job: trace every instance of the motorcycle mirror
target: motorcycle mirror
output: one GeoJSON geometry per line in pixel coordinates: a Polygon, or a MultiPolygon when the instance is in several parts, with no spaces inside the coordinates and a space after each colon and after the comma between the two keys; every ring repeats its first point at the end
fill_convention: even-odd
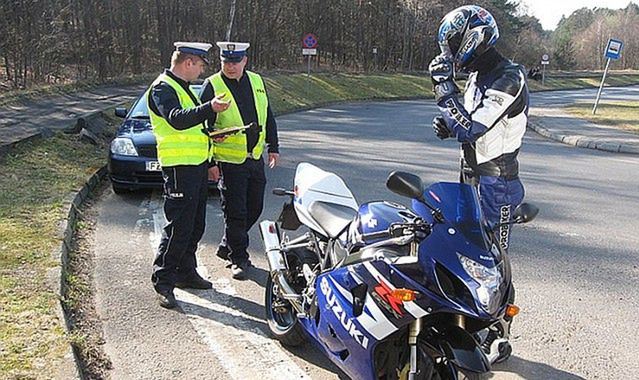
{"type": "Polygon", "coordinates": [[[414,174],[400,171],[394,171],[389,176],[386,182],[386,187],[393,192],[406,197],[413,198],[423,201],[423,183],[420,177],[414,174]]]}
{"type": "Polygon", "coordinates": [[[388,189],[397,194],[418,200],[428,207],[432,212],[435,221],[439,223],[444,222],[444,217],[441,211],[429,204],[423,196],[424,186],[420,177],[414,174],[400,171],[394,171],[389,176],[386,183],[388,189]]]}
{"type": "Polygon", "coordinates": [[[493,231],[497,231],[501,227],[505,225],[520,224],[529,222],[533,220],[537,215],[539,211],[539,208],[532,204],[528,203],[523,203],[517,206],[512,215],[511,221],[500,223],[494,226],[493,231]]]}
{"type": "Polygon", "coordinates": [[[513,214],[513,219],[515,223],[526,223],[532,221],[537,215],[539,211],[539,208],[532,204],[528,203],[523,203],[517,206],[513,214]]]}
{"type": "Polygon", "coordinates": [[[128,112],[128,109],[124,107],[116,107],[114,111],[115,116],[122,118],[125,118],[128,112]]]}

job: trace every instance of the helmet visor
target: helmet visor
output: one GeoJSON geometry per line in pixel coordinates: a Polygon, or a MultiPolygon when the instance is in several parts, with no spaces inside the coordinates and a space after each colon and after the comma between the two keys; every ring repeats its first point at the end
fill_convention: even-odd
{"type": "Polygon", "coordinates": [[[447,41],[448,48],[451,56],[454,57],[456,56],[458,52],[461,45],[462,39],[462,37],[460,33],[456,33],[451,36],[450,37],[447,41]]]}

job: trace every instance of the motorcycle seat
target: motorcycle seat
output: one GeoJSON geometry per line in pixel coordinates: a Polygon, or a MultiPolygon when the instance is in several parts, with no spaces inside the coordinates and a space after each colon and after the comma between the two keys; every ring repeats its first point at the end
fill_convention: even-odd
{"type": "Polygon", "coordinates": [[[312,203],[308,211],[315,221],[327,234],[328,238],[336,238],[347,228],[357,213],[357,210],[347,206],[339,204],[320,201],[317,201],[312,203]]]}

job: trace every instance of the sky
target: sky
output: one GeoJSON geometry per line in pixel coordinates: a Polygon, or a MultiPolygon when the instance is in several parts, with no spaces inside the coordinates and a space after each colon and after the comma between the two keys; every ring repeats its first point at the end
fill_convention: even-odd
{"type": "Polygon", "coordinates": [[[593,7],[615,9],[625,8],[630,3],[639,4],[639,0],[522,0],[521,3],[525,4],[529,10],[528,14],[539,19],[542,25],[545,30],[554,30],[563,15],[567,17],[575,10],[585,7],[593,9],[593,7]]]}

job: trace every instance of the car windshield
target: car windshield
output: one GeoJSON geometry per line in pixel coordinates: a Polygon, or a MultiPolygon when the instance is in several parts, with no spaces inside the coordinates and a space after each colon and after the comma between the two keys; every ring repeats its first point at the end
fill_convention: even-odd
{"type": "MultiPolygon", "coordinates": [[[[133,107],[129,115],[129,118],[138,118],[149,119],[149,109],[148,111],[146,92],[138,98],[133,107]]],[[[193,93],[199,96],[199,92],[202,86],[200,85],[192,85],[190,87],[193,93]]]]}
{"type": "Polygon", "coordinates": [[[147,101],[146,96],[143,95],[137,100],[130,113],[130,118],[149,118],[149,113],[147,105],[147,101]]]}
{"type": "Polygon", "coordinates": [[[440,182],[432,185],[424,190],[424,195],[428,203],[439,209],[442,213],[446,221],[450,223],[470,241],[481,247],[486,247],[487,237],[482,222],[482,215],[478,197],[476,192],[472,186],[466,184],[456,183],[440,182]]]}

